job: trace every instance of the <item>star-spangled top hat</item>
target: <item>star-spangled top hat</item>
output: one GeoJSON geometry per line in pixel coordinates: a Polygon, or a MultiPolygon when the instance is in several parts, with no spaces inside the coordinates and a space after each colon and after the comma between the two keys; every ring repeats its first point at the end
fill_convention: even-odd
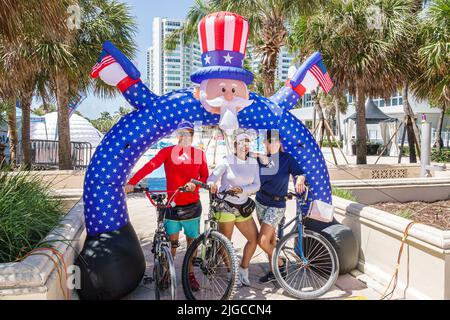
{"type": "Polygon", "coordinates": [[[198,26],[198,31],[201,49],[202,53],[201,57],[202,61],[202,67],[195,71],[191,76],[191,80],[195,83],[200,83],[204,80],[215,78],[233,79],[242,81],[249,85],[253,80],[253,74],[249,71],[243,68],[243,64],[249,33],[249,24],[247,20],[241,16],[237,14],[229,12],[217,12],[205,16],[200,22],[198,26]]]}

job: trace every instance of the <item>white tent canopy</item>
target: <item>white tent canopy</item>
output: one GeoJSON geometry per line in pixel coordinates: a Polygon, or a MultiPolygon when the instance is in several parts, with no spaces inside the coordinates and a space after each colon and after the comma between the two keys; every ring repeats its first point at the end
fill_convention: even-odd
{"type": "MultiPolygon", "coordinates": [[[[97,147],[104,135],[96,129],[88,120],[74,113],[70,118],[70,137],[72,142],[87,142],[91,143],[92,147],[97,147]]],[[[33,123],[31,130],[31,139],[36,140],[57,140],[57,111],[44,115],[45,122],[33,123]]]]}

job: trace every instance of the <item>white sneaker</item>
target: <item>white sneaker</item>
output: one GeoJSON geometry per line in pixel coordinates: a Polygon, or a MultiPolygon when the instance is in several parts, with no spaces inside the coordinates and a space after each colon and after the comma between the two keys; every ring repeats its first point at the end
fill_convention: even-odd
{"type": "Polygon", "coordinates": [[[239,274],[238,278],[240,281],[242,285],[246,286],[250,286],[250,282],[248,276],[248,268],[245,268],[239,267],[239,274]]]}
{"type": "Polygon", "coordinates": [[[240,275],[237,276],[239,277],[237,277],[235,282],[235,286],[239,288],[243,286],[243,285],[240,279],[240,275]]]}

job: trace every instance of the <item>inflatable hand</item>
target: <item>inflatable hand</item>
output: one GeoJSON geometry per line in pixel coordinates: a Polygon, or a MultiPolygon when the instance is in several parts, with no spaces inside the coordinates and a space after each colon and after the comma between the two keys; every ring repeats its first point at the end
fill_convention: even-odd
{"type": "Polygon", "coordinates": [[[100,77],[103,81],[109,85],[119,87],[121,90],[127,87],[131,84],[140,81],[140,73],[130,60],[116,47],[111,42],[107,41],[103,44],[103,49],[96,65],[92,68],[91,77],[95,78],[100,77]]]}

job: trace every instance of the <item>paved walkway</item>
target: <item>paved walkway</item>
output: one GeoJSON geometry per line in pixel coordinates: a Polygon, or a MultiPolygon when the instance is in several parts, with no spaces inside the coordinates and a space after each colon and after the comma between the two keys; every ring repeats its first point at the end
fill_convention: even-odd
{"type": "MultiPolygon", "coordinates": [[[[147,269],[146,274],[151,275],[153,266],[153,257],[150,251],[152,238],[156,225],[156,212],[144,195],[130,195],[127,202],[131,221],[141,241],[145,255],[147,264],[147,269]]],[[[266,273],[268,269],[267,257],[263,251],[258,247],[251,262],[249,273],[251,283],[250,287],[241,287],[233,299],[248,299],[266,300],[294,299],[283,293],[283,290],[273,283],[263,285],[258,283],[258,278],[266,273]]],[[[373,289],[369,288],[363,281],[357,280],[371,281],[364,275],[356,270],[351,274],[341,275],[336,284],[329,292],[319,299],[366,299],[375,300],[380,298],[381,294],[373,289]]],[[[141,284],[135,291],[125,298],[133,300],[154,300],[154,294],[153,284],[141,284]]],[[[180,279],[181,277],[180,272],[183,258],[186,248],[186,244],[182,236],[181,246],[175,260],[177,275],[177,299],[185,299],[180,279]]],[[[245,238],[236,230],[233,239],[233,243],[239,257],[242,257],[242,250],[245,244],[245,238]]],[[[208,200],[208,194],[205,192],[201,192],[201,200],[203,204],[203,212],[202,219],[207,218],[208,200]]],[[[295,213],[295,203],[292,201],[288,203],[287,214],[288,218],[295,213]]]]}

